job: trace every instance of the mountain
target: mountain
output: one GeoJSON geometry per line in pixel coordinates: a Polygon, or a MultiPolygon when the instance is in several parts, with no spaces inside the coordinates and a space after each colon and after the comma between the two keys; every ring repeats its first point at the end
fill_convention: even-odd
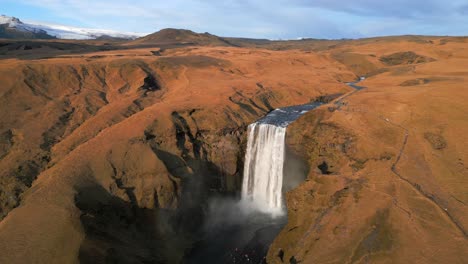
{"type": "Polygon", "coordinates": [[[119,32],[111,30],[80,28],[53,24],[41,23],[26,23],[17,18],[1,15],[0,18],[0,38],[9,38],[13,39],[20,38],[47,39],[55,38],[64,39],[127,39],[125,40],[135,39],[144,35],[140,33],[131,33],[119,32]]]}
{"type": "Polygon", "coordinates": [[[135,40],[130,44],[190,44],[212,46],[230,46],[233,45],[226,40],[220,37],[207,33],[197,33],[190,30],[181,29],[167,28],[141,38],[135,40]]]}
{"type": "Polygon", "coordinates": [[[51,39],[55,37],[48,34],[45,30],[25,24],[18,19],[18,18],[1,15],[0,18],[0,38],[19,39],[17,38],[26,39],[51,39]]]}

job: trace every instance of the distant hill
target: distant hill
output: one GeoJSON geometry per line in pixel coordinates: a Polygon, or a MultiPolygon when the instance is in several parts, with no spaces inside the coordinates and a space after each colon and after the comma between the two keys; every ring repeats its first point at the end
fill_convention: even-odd
{"type": "Polygon", "coordinates": [[[135,40],[128,44],[186,44],[196,45],[215,46],[232,46],[232,44],[226,40],[220,37],[213,35],[209,33],[198,33],[188,30],[183,29],[179,29],[167,28],[141,38],[135,40]]]}

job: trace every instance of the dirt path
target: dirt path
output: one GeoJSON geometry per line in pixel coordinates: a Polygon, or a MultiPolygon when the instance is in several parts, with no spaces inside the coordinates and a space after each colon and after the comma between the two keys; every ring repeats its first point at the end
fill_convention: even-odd
{"type": "MultiPolygon", "coordinates": [[[[397,167],[406,148],[409,136],[409,129],[399,124],[393,122],[386,118],[382,116],[377,115],[377,118],[381,119],[390,124],[398,127],[404,131],[404,138],[397,157],[391,167],[391,171],[401,180],[408,184],[417,192],[428,200],[436,205],[449,219],[466,238],[468,238],[468,234],[466,230],[458,223],[443,206],[436,201],[436,197],[434,195],[426,193],[418,184],[412,182],[406,178],[402,176],[400,172],[398,172],[397,167]]],[[[347,83],[348,86],[357,89],[337,99],[334,103],[337,107],[337,110],[341,110],[342,106],[347,105],[343,101],[347,98],[363,90],[367,89],[367,87],[356,86],[359,82],[347,83]]],[[[411,217],[411,213],[407,210],[399,206],[396,200],[394,202],[396,206],[404,211],[411,217]]],[[[356,112],[351,110],[345,110],[343,111],[356,112]]],[[[359,111],[368,113],[370,113],[366,111],[359,111]]]]}

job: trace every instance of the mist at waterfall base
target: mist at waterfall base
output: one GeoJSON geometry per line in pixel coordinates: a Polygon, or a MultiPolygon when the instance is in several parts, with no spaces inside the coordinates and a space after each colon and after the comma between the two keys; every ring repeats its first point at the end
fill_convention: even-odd
{"type": "Polygon", "coordinates": [[[248,126],[248,138],[244,166],[243,181],[240,199],[221,197],[211,199],[207,209],[202,237],[189,254],[186,263],[264,263],[270,245],[287,222],[287,217],[283,192],[292,189],[305,179],[307,172],[307,165],[289,153],[285,146],[286,126],[308,111],[317,107],[321,103],[311,103],[309,104],[276,109],[260,120],[248,126]]]}

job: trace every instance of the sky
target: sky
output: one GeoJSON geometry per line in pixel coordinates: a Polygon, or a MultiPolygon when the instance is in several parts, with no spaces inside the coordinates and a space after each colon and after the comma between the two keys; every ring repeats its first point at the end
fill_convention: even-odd
{"type": "Polygon", "coordinates": [[[207,32],[221,36],[280,39],[315,38],[326,38],[333,39],[412,34],[421,35],[468,35],[468,0],[236,0],[87,0],[0,0],[0,14],[17,17],[25,22],[44,22],[71,26],[114,30],[126,32],[151,33],[164,28],[179,28],[188,29],[198,32],[207,32]]]}

